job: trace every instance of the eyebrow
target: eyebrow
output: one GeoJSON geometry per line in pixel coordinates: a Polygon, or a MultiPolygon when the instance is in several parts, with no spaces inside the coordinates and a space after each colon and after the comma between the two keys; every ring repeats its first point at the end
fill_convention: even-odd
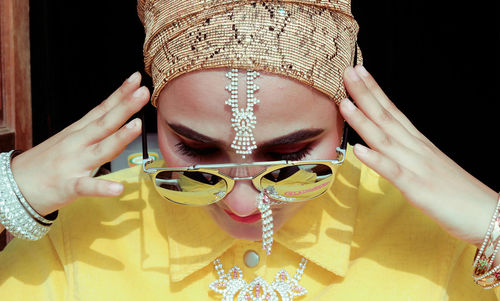
{"type": "Polygon", "coordinates": [[[292,144],[305,141],[317,137],[325,131],[322,129],[303,129],[273,139],[265,142],[258,146],[265,148],[269,148],[275,146],[281,145],[292,144]]]}
{"type": "MultiPolygon", "coordinates": [[[[292,144],[305,141],[316,137],[322,134],[325,131],[322,129],[315,128],[311,129],[302,129],[270,140],[263,143],[258,147],[267,148],[280,145],[292,144]]],[[[168,123],[168,126],[175,132],[179,135],[189,139],[202,143],[224,145],[224,141],[207,136],[195,131],[194,130],[183,125],[177,124],[168,123]]]]}
{"type": "Polygon", "coordinates": [[[170,128],[179,135],[189,139],[192,140],[203,143],[212,144],[218,144],[222,145],[224,141],[207,136],[195,131],[190,128],[183,125],[177,124],[167,123],[170,128]]]}

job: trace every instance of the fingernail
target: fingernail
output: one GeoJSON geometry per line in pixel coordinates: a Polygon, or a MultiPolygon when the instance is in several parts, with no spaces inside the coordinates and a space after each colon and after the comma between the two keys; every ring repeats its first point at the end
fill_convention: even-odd
{"type": "Polygon", "coordinates": [[[343,105],[347,111],[351,112],[355,110],[356,108],[354,104],[348,99],[347,98],[342,101],[343,105]]]}
{"type": "Polygon", "coordinates": [[[359,72],[362,77],[368,77],[369,75],[368,71],[366,69],[363,65],[358,65],[356,68],[359,72]]]}
{"type": "Polygon", "coordinates": [[[131,121],[126,124],[126,128],[131,129],[136,127],[137,125],[137,119],[135,119],[131,121]]]}
{"type": "Polygon", "coordinates": [[[359,153],[367,153],[368,149],[363,145],[359,144],[356,144],[354,147],[356,152],[359,153]]]}
{"type": "Polygon", "coordinates": [[[135,91],[132,95],[134,98],[139,98],[143,96],[144,94],[144,87],[141,87],[135,91]]]}
{"type": "Polygon", "coordinates": [[[111,183],[108,188],[110,193],[115,194],[120,194],[123,190],[123,185],[120,183],[111,183]]]}
{"type": "Polygon", "coordinates": [[[359,81],[360,79],[360,78],[354,68],[350,67],[348,67],[348,70],[347,70],[349,78],[353,81],[359,81]]]}
{"type": "Polygon", "coordinates": [[[139,72],[137,71],[138,72],[134,72],[127,80],[127,82],[132,83],[137,81],[139,77],[139,72]]]}

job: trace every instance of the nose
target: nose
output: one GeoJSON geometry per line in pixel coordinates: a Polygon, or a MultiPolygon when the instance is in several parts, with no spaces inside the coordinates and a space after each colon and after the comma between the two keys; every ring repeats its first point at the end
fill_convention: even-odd
{"type": "Polygon", "coordinates": [[[259,193],[253,186],[250,181],[237,181],[233,189],[222,201],[228,207],[230,211],[239,216],[244,217],[253,214],[257,211],[257,196],[259,193]]]}

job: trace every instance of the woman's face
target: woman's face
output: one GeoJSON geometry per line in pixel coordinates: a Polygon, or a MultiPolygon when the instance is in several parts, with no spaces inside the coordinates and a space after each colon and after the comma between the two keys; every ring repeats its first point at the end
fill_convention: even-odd
{"type": "MultiPolygon", "coordinates": [[[[235,135],[230,121],[232,116],[231,109],[225,102],[231,94],[224,88],[229,84],[229,80],[225,75],[228,69],[214,69],[188,73],[175,79],[164,88],[158,99],[158,125],[159,145],[167,166],[188,166],[198,163],[233,163],[278,160],[336,159],[336,147],[339,146],[343,122],[336,105],[323,94],[299,82],[276,75],[264,72],[254,81],[261,88],[254,94],[261,102],[253,108],[257,121],[253,134],[258,147],[244,159],[230,147],[235,135]]],[[[220,228],[235,238],[249,240],[261,240],[261,230],[260,215],[256,203],[258,192],[253,186],[250,180],[237,181],[231,193],[218,203],[204,207],[220,228]]],[[[272,206],[275,232],[295,213],[302,207],[304,203],[272,206]]],[[[240,72],[239,85],[239,108],[246,108],[246,72],[240,72]]],[[[247,176],[254,176],[257,171],[252,171],[247,176]]],[[[237,172],[250,172],[246,170],[237,172]]]]}

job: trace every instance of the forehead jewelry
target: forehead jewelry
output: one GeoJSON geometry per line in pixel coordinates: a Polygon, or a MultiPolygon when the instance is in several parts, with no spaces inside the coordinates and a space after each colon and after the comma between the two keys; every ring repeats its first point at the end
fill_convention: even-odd
{"type": "Polygon", "coordinates": [[[253,134],[253,130],[257,122],[253,111],[254,105],[258,104],[259,100],[253,95],[259,88],[253,81],[261,74],[256,71],[248,70],[246,79],[247,85],[247,103],[245,108],[240,108],[238,98],[238,80],[239,70],[234,68],[225,74],[230,80],[230,84],[225,87],[230,93],[230,97],[224,103],[232,107],[232,114],[231,123],[235,132],[235,136],[231,145],[232,148],[236,150],[236,153],[242,155],[242,158],[246,158],[246,155],[250,155],[257,146],[253,134]]]}

